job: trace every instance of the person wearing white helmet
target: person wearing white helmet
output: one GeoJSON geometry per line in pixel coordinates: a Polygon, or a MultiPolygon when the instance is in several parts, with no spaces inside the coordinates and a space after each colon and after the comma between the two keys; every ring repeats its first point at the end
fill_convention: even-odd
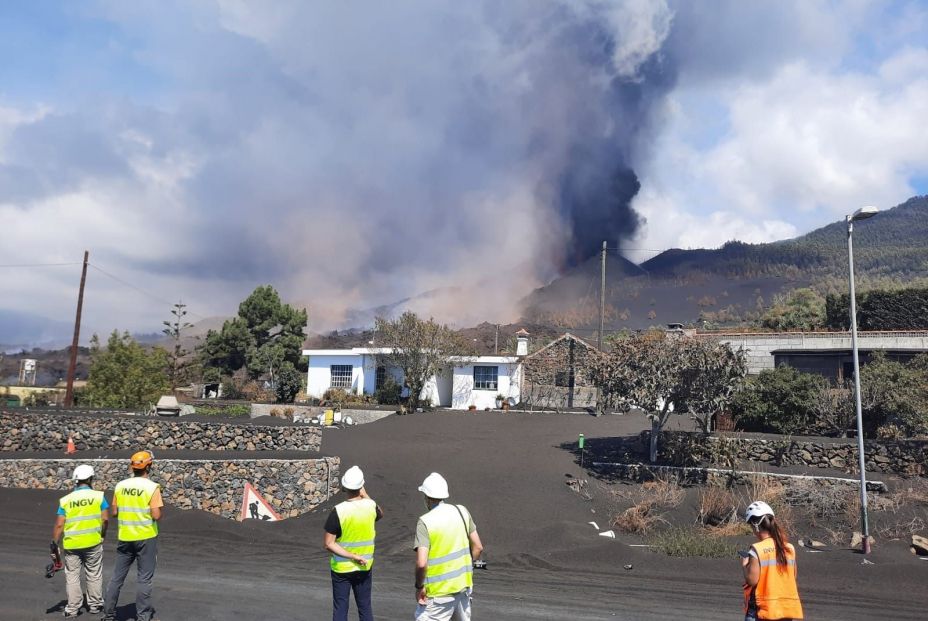
{"type": "Polygon", "coordinates": [[[757,539],[748,552],[742,554],[742,564],[745,582],[743,586],[745,621],[770,620],[786,621],[804,618],[798,593],[795,549],[787,540],[787,536],[777,523],[772,508],[764,501],[755,501],[749,505],[745,513],[745,519],[752,528],[757,539]]]}
{"type": "Polygon", "coordinates": [[[423,494],[427,512],[418,519],[414,546],[416,557],[415,585],[417,606],[415,612],[415,621],[469,621],[471,617],[471,601],[473,564],[481,555],[483,546],[471,515],[465,506],[445,503],[450,494],[447,482],[439,473],[430,473],[418,489],[423,494]]]}
{"type": "Polygon", "coordinates": [[[383,517],[383,510],[367,495],[363,471],[357,466],[353,466],[346,471],[341,480],[347,499],[336,506],[329,515],[324,527],[324,548],[331,553],[330,563],[333,597],[333,621],[347,621],[351,593],[353,592],[360,621],[374,621],[371,600],[373,566],[376,532],[375,523],[383,517]]]}
{"type": "Polygon", "coordinates": [[[64,550],[63,561],[66,580],[67,602],[64,612],[64,618],[76,618],[84,604],[84,593],[81,587],[82,572],[86,582],[87,606],[90,614],[99,614],[103,611],[102,542],[106,533],[109,515],[109,507],[103,491],[92,490],[94,471],[91,465],[81,464],[74,469],[72,477],[76,489],[59,500],[56,521],[53,530],[52,545],[57,546],[60,540],[64,550]]]}

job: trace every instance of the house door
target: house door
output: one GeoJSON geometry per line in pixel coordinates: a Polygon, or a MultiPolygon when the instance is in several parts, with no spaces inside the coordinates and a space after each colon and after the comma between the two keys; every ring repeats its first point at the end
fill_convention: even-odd
{"type": "Polygon", "coordinates": [[[442,374],[436,378],[436,382],[438,394],[439,405],[443,407],[451,407],[452,403],[453,385],[453,368],[447,367],[443,369],[442,374]]]}

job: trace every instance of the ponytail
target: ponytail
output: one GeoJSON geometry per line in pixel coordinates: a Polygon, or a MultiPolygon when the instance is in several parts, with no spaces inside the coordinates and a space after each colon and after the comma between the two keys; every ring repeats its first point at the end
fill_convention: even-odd
{"type": "Polygon", "coordinates": [[[767,515],[762,518],[758,524],[758,528],[769,533],[774,542],[776,558],[778,568],[784,568],[787,564],[786,550],[787,540],[785,532],[779,526],[772,515],[767,515]]]}

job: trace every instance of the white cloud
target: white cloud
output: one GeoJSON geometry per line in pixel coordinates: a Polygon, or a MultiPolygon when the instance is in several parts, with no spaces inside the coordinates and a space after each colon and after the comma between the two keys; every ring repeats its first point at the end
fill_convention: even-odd
{"type": "Polygon", "coordinates": [[[668,117],[670,126],[655,148],[653,159],[642,170],[643,189],[634,206],[649,215],[641,243],[687,245],[698,240],[721,242],[728,236],[746,241],[772,241],[787,232],[786,221],[803,230],[826,224],[866,203],[890,208],[914,194],[910,178],[928,173],[928,49],[904,48],[884,61],[873,73],[834,72],[798,61],[781,67],[769,80],[744,82],[708,94],[704,91],[675,93],[668,117]],[[725,132],[715,144],[693,145],[692,128],[702,120],[688,115],[688,97],[695,101],[711,96],[725,113],[725,132]],[[739,214],[735,217],[722,217],[722,213],[739,214]],[[681,216],[687,224],[679,227],[681,216]]]}

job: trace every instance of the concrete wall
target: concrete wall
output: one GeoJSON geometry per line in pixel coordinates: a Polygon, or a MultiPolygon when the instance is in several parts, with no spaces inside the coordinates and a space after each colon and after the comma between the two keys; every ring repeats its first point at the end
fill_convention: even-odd
{"type": "MultiPolygon", "coordinates": [[[[337,492],[340,462],[336,456],[315,459],[283,460],[270,459],[190,460],[158,459],[152,478],[161,485],[164,500],[171,508],[204,510],[227,518],[239,519],[245,481],[250,482],[283,518],[294,517],[317,507],[337,492]]],[[[126,477],[126,459],[94,459],[81,461],[66,459],[0,459],[0,487],[71,491],[70,475],[77,463],[89,463],[95,468],[95,488],[109,490],[108,497],[117,482],[126,477]]]]}
{"type": "MultiPolygon", "coordinates": [[[[851,351],[851,341],[849,333],[839,332],[797,332],[795,333],[759,333],[749,334],[699,333],[698,337],[716,340],[723,343],[727,343],[734,349],[743,348],[746,352],[749,372],[755,374],[765,369],[773,369],[775,365],[773,351],[779,351],[787,354],[789,350],[802,351],[851,351]]],[[[862,350],[882,350],[902,352],[928,352],[928,332],[858,332],[858,347],[862,350]]]]}
{"type": "MultiPolygon", "coordinates": [[[[300,423],[308,424],[308,420],[316,417],[323,413],[327,408],[316,406],[304,406],[288,404],[252,404],[251,418],[257,418],[263,416],[269,416],[272,410],[283,410],[289,408],[293,410],[294,416],[300,423]]],[[[351,416],[355,424],[364,424],[376,421],[394,414],[395,410],[364,409],[362,405],[355,409],[342,407],[341,412],[343,417],[351,416]]]]}
{"type": "Polygon", "coordinates": [[[0,404],[5,404],[8,397],[14,397],[18,398],[20,403],[24,402],[30,395],[45,395],[48,399],[50,404],[55,405],[63,401],[65,393],[65,389],[54,387],[28,386],[0,386],[0,404]]]}
{"type": "Polygon", "coordinates": [[[281,450],[320,451],[322,430],[307,425],[267,426],[250,424],[210,423],[131,416],[101,416],[14,412],[0,412],[0,451],[30,451],[63,450],[70,435],[73,439],[78,450],[124,450],[140,448],[180,450],[281,450]]]}

